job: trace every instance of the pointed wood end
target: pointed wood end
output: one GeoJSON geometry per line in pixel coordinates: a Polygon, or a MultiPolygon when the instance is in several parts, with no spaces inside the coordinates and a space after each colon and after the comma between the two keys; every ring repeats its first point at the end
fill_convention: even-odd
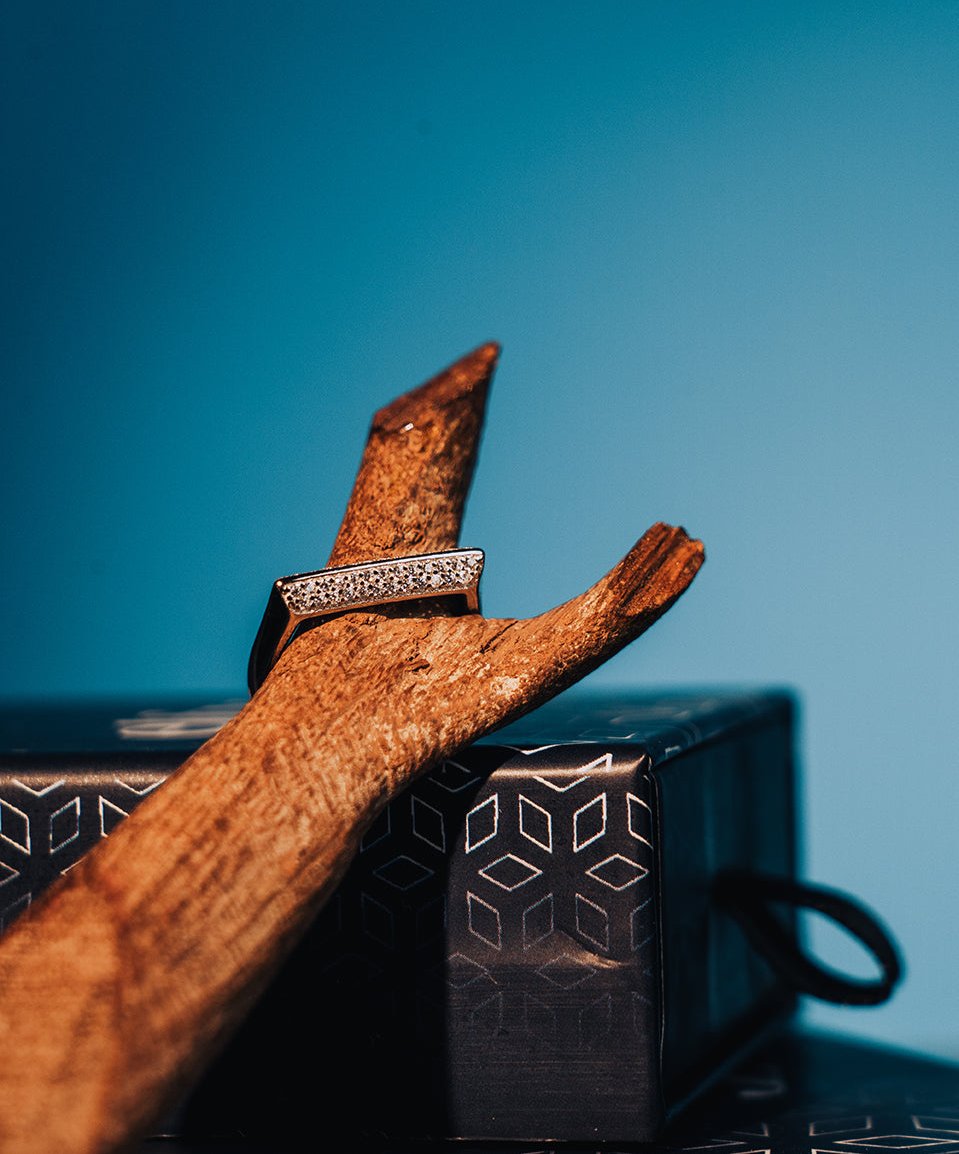
{"type": "Polygon", "coordinates": [[[501,351],[500,344],[489,342],[476,348],[418,387],[400,396],[378,411],[373,418],[372,430],[378,432],[394,432],[409,424],[415,425],[432,417],[439,408],[445,410],[459,402],[469,401],[472,408],[483,409],[487,392],[501,351]]]}
{"type": "Polygon", "coordinates": [[[328,564],[335,565],[449,549],[456,545],[464,505],[476,459],[489,386],[499,356],[500,346],[492,341],[477,348],[422,385],[400,396],[375,414],[353,491],[328,564]]]}

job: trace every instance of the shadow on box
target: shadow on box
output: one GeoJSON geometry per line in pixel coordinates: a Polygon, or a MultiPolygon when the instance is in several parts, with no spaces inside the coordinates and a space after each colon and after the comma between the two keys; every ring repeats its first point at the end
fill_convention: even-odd
{"type": "MultiPolygon", "coordinates": [[[[185,1134],[316,1135],[320,1108],[324,1136],[388,1135],[442,1137],[454,1133],[448,1097],[447,1010],[448,976],[447,900],[451,860],[441,843],[417,842],[419,861],[397,856],[397,840],[408,843],[412,832],[396,828],[397,820],[410,820],[408,807],[393,806],[382,814],[363,838],[360,856],[279,972],[243,1026],[188,1100],[180,1123],[185,1134]],[[375,1091],[363,1097],[363,1114],[358,1118],[349,1104],[356,1101],[358,1080],[375,1091]]],[[[461,837],[466,815],[489,775],[512,754],[509,749],[473,747],[469,766],[476,781],[451,796],[446,812],[445,837],[461,837]]]]}

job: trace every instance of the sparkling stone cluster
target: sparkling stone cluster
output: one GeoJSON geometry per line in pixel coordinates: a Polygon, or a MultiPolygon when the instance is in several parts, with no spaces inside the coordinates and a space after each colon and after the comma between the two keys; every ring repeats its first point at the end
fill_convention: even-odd
{"type": "Polygon", "coordinates": [[[288,579],[281,585],[281,594],[290,611],[302,616],[359,606],[463,591],[477,585],[483,566],[483,553],[478,550],[465,550],[410,558],[403,558],[330,570],[288,579]]]}

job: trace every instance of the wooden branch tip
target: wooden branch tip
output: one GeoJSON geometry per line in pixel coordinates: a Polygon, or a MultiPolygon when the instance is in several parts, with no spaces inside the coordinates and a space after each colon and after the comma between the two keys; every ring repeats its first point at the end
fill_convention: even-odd
{"type": "Polygon", "coordinates": [[[375,415],[349,503],[328,564],[335,566],[383,558],[446,550],[456,547],[464,507],[477,456],[488,391],[500,349],[491,342],[473,351],[421,386],[397,398],[375,415]]]}

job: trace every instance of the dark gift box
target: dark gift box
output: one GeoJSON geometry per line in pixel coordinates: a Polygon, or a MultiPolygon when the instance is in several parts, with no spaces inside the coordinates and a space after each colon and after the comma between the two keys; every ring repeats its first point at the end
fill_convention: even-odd
{"type": "MultiPolygon", "coordinates": [[[[392,803],[365,835],[354,867],[242,1030],[192,1098],[181,1120],[186,1129],[231,1132],[313,1131],[321,1107],[324,1131],[503,1139],[644,1140],[654,1135],[675,1111],[766,1027],[791,1009],[795,995],[751,948],[739,927],[714,901],[713,882],[724,871],[756,871],[791,878],[796,870],[792,703],[784,693],[599,697],[580,693],[564,696],[435,769],[392,803]],[[359,1083],[370,1089],[361,1118],[344,1110],[359,1083]]],[[[126,703],[74,709],[7,710],[0,720],[0,898],[5,922],[99,840],[233,710],[181,702],[164,710],[143,710],[126,703]]]]}

